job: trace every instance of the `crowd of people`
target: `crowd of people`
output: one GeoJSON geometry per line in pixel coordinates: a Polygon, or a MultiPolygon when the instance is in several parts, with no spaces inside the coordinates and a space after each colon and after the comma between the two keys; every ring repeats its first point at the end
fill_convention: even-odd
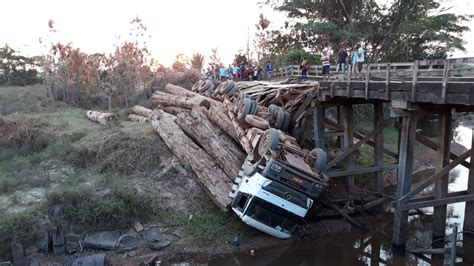
{"type": "Polygon", "coordinates": [[[228,80],[240,81],[244,81],[263,80],[263,76],[264,72],[267,80],[271,80],[272,76],[273,68],[272,62],[268,61],[264,69],[261,65],[255,66],[242,63],[240,64],[229,64],[227,68],[225,65],[213,65],[208,67],[205,73],[207,79],[211,79],[223,81],[228,80]]]}
{"type": "MultiPolygon", "coordinates": [[[[348,65],[352,65],[352,71],[358,75],[362,72],[364,61],[365,63],[365,52],[360,43],[356,45],[356,46],[350,49],[343,45],[341,45],[337,55],[336,65],[336,72],[346,72],[348,69],[348,65]]],[[[324,80],[328,80],[330,76],[331,57],[330,52],[328,48],[324,48],[321,54],[321,61],[322,69],[321,74],[324,80]]],[[[305,57],[300,65],[301,73],[301,78],[306,80],[308,71],[310,67],[308,60],[305,57]]]]}

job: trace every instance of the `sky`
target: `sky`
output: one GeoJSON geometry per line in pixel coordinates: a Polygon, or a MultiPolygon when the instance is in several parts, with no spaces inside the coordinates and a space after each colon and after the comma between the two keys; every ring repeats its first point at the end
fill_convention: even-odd
{"type": "MultiPolygon", "coordinates": [[[[132,0],[94,0],[71,0],[67,1],[51,0],[0,0],[0,45],[7,43],[13,48],[27,55],[37,55],[45,52],[46,48],[39,44],[39,38],[58,40],[64,43],[72,42],[74,46],[88,53],[111,53],[114,49],[114,45],[126,40],[130,31],[130,21],[138,15],[148,29],[147,34],[152,35],[146,44],[160,64],[170,66],[178,53],[188,55],[198,52],[208,56],[213,48],[217,48],[223,62],[227,64],[232,62],[236,51],[246,51],[248,35],[252,44],[255,28],[260,13],[264,13],[275,24],[281,24],[285,19],[282,14],[277,14],[268,7],[259,8],[256,0],[241,0],[237,1],[225,0],[132,0]],[[50,36],[47,25],[49,18],[53,20],[58,31],[54,36],[50,36]]],[[[474,4],[469,0],[440,0],[444,6],[452,6],[451,12],[462,14],[474,10],[474,4]]],[[[465,37],[467,41],[467,53],[455,52],[454,57],[474,56],[474,32],[469,32],[465,37]]],[[[474,30],[474,20],[467,25],[474,30]]],[[[379,0],[384,3],[391,0],[379,0]]]]}

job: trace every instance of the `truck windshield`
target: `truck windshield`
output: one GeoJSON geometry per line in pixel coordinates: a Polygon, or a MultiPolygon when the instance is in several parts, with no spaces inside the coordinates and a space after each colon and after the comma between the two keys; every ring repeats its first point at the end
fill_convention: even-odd
{"type": "Polygon", "coordinates": [[[289,212],[285,210],[274,205],[268,203],[256,197],[254,197],[247,210],[246,215],[260,222],[285,233],[290,234],[294,232],[298,225],[298,219],[289,212]]]}

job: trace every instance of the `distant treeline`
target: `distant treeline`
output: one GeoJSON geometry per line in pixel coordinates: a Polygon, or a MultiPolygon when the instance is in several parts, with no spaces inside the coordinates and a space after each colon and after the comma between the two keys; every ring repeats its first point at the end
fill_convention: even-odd
{"type": "Polygon", "coordinates": [[[7,45],[3,46],[5,47],[0,48],[0,86],[22,86],[31,85],[42,82],[42,78],[39,74],[37,69],[39,69],[41,64],[41,59],[38,57],[28,57],[19,55],[11,48],[7,45]]]}

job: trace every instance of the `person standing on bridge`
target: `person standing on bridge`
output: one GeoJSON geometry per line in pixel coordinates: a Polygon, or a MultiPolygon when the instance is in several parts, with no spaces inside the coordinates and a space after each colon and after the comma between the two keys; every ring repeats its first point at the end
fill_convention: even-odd
{"type": "Polygon", "coordinates": [[[341,45],[338,55],[336,72],[345,72],[346,70],[346,63],[348,55],[348,54],[345,50],[345,49],[344,45],[341,45]]]}
{"type": "Polygon", "coordinates": [[[362,49],[361,44],[357,44],[357,61],[356,59],[357,65],[357,71],[359,75],[360,77],[361,75],[361,74],[364,62],[365,62],[365,52],[363,48],[362,49]]]}
{"type": "Polygon", "coordinates": [[[353,49],[352,47],[351,54],[351,61],[352,67],[351,71],[355,73],[356,73],[357,54],[357,49],[355,46],[353,49]]]}
{"type": "Polygon", "coordinates": [[[305,58],[303,58],[303,60],[300,66],[301,72],[301,78],[304,80],[306,80],[307,76],[307,72],[309,68],[310,65],[309,64],[308,60],[305,58]]]}
{"type": "Polygon", "coordinates": [[[323,78],[324,80],[328,80],[330,76],[329,77],[330,63],[330,57],[329,53],[328,48],[324,48],[321,56],[322,68],[322,72],[323,78]]]}
{"type": "Polygon", "coordinates": [[[272,65],[270,61],[268,61],[266,65],[266,70],[267,80],[270,81],[272,76],[273,65],[272,65]]]}

